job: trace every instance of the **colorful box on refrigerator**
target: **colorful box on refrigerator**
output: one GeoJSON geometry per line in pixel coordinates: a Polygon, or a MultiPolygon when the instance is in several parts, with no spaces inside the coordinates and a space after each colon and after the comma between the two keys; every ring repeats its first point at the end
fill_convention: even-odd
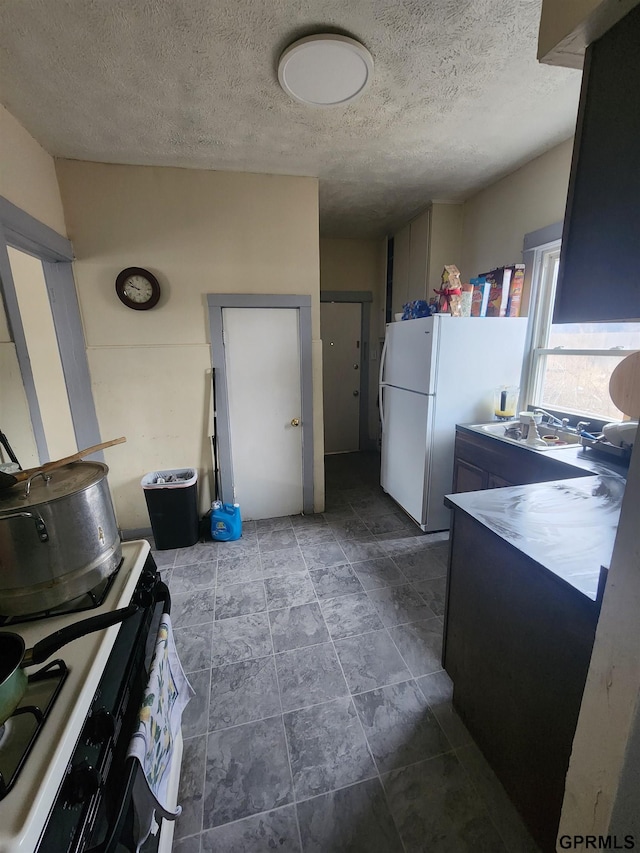
{"type": "Polygon", "coordinates": [[[513,273],[509,289],[509,293],[506,312],[506,316],[511,317],[519,317],[522,297],[525,269],[525,264],[515,264],[513,268],[513,273]]]}

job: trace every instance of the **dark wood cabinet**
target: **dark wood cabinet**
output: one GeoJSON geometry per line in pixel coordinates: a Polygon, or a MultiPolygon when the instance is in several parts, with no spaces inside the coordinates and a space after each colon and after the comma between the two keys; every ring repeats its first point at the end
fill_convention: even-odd
{"type": "Polygon", "coordinates": [[[586,54],[564,225],[554,320],[558,323],[631,319],[640,319],[640,169],[638,165],[638,141],[640,137],[640,110],[637,105],[640,88],[640,7],[636,7],[604,35],[588,47],[586,54]]]}
{"type": "Polygon", "coordinates": [[[461,458],[456,457],[454,465],[453,492],[458,493],[473,491],[479,491],[488,488],[488,476],[487,472],[473,464],[461,458]]]}
{"type": "Polygon", "coordinates": [[[454,681],[453,703],[543,851],[555,851],[555,839],[560,817],[567,769],[598,618],[598,605],[574,589],[557,581],[550,573],[457,507],[453,515],[444,639],[443,666],[454,681]]]}
{"type": "Polygon", "coordinates": [[[503,478],[492,474],[489,474],[487,478],[487,489],[501,488],[511,486],[516,484],[510,482],[503,478]]]}
{"type": "Polygon", "coordinates": [[[592,472],[571,465],[537,452],[511,445],[492,437],[474,432],[468,432],[458,428],[456,432],[454,460],[453,492],[458,493],[563,479],[578,476],[590,476],[592,472]]]}

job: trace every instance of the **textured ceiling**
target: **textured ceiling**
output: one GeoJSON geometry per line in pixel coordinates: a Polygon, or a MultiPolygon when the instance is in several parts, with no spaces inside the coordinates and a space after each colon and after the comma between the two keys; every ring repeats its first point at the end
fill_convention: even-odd
{"type": "Polygon", "coordinates": [[[581,72],[538,64],[535,57],[541,0],[0,0],[0,101],[53,156],[94,161],[319,176],[322,234],[341,236],[380,236],[397,226],[431,200],[461,200],[573,134],[581,72]],[[349,106],[313,110],[289,99],[277,83],[277,60],[283,49],[296,38],[319,31],[343,33],[362,40],[375,59],[374,80],[364,97],[349,106]]]}

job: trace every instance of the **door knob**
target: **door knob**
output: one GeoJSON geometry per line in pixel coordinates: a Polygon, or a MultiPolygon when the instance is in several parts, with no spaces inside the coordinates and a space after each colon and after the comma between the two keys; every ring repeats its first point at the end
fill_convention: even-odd
{"type": "Polygon", "coordinates": [[[293,418],[290,423],[291,423],[291,426],[296,427],[298,427],[300,424],[300,420],[297,418],[293,418]]]}
{"type": "Polygon", "coordinates": [[[359,395],[359,391],[354,389],[353,394],[354,397],[358,397],[359,395]]]}

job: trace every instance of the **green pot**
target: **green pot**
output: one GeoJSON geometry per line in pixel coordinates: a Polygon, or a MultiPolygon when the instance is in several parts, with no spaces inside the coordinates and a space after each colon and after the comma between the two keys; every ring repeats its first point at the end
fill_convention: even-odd
{"type": "Polygon", "coordinates": [[[27,684],[27,676],[21,665],[23,660],[25,649],[25,643],[19,635],[11,633],[3,633],[0,642],[0,693],[0,726],[9,718],[20,702],[26,690],[27,684]]]}
{"type": "Polygon", "coordinates": [[[0,632],[0,726],[9,718],[20,702],[27,688],[28,678],[24,671],[23,667],[41,663],[67,643],[98,630],[103,630],[128,618],[138,611],[138,605],[129,605],[128,607],[82,619],[61,629],[39,641],[33,648],[25,650],[25,643],[20,635],[12,632],[0,632]]]}

